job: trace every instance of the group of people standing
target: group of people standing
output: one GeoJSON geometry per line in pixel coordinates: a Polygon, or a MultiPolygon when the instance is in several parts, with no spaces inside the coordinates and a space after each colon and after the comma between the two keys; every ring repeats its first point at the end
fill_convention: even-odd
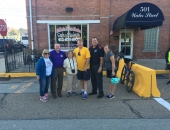
{"type": "Polygon", "coordinates": [[[77,48],[74,49],[74,51],[69,51],[66,53],[60,50],[60,44],[55,44],[54,46],[54,50],[50,52],[46,49],[43,50],[42,54],[42,58],[40,58],[37,64],[36,69],[37,80],[39,81],[40,89],[40,100],[44,102],[46,102],[49,97],[48,95],[48,91],[49,85],[51,90],[51,94],[54,99],[58,96],[58,97],[62,97],[63,75],[63,71],[67,72],[66,73],[66,76],[68,80],[67,92],[67,97],[70,97],[72,95],[78,95],[75,90],[75,89],[77,82],[77,78],[80,82],[81,90],[79,94],[80,95],[82,95],[82,98],[85,99],[87,98],[87,94],[88,82],[91,78],[92,89],[91,93],[88,94],[89,96],[97,94],[97,89],[99,94],[98,94],[97,98],[101,98],[104,96],[103,85],[103,64],[106,64],[105,65],[107,76],[109,87],[109,92],[107,96],[106,97],[110,99],[114,98],[114,94],[116,89],[116,85],[111,84],[110,79],[110,78],[115,77],[116,73],[116,71],[114,55],[110,50],[108,45],[105,45],[104,48],[98,44],[98,40],[95,36],[93,39],[92,37],[92,45],[89,49],[83,46],[83,40],[79,39],[78,38],[77,44],[77,48]],[[51,83],[50,83],[50,79],[51,79],[51,83]]]}

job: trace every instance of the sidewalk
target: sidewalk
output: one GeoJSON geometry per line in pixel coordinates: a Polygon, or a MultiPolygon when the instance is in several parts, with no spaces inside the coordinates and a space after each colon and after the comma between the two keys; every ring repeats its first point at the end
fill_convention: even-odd
{"type": "Polygon", "coordinates": [[[165,70],[165,63],[166,65],[165,59],[137,59],[136,61],[132,61],[138,64],[142,65],[155,70],[165,70]]]}
{"type": "MultiPolygon", "coordinates": [[[[19,66],[18,64],[17,69],[14,70],[9,73],[5,73],[5,67],[4,58],[3,58],[1,59],[0,60],[0,77],[8,77],[10,75],[12,77],[24,77],[35,76],[35,73],[36,63],[35,66],[33,62],[30,66],[28,65],[27,65],[23,66],[25,65],[19,66]]],[[[165,71],[165,63],[166,65],[165,59],[138,59],[134,61],[131,62],[133,62],[152,69],[159,71],[157,72],[160,72],[156,74],[168,74],[168,71],[165,71]]]]}

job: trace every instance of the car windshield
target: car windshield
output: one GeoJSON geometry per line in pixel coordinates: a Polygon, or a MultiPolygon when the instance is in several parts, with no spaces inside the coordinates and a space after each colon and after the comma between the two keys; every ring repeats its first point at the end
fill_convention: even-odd
{"type": "Polygon", "coordinates": [[[24,37],[23,35],[22,40],[28,40],[28,37],[26,36],[24,37]]]}

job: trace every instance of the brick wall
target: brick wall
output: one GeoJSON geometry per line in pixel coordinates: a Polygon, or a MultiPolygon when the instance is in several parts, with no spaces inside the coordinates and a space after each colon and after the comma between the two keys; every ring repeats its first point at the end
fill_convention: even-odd
{"type": "MultiPolygon", "coordinates": [[[[39,20],[100,20],[100,24],[90,24],[89,29],[89,43],[91,44],[92,37],[96,37],[99,39],[99,43],[103,45],[103,46],[107,44],[114,45],[118,50],[119,44],[119,40],[114,40],[112,36],[118,36],[120,31],[114,31],[110,37],[110,32],[112,29],[113,24],[116,19],[137,4],[144,2],[149,2],[154,4],[158,6],[162,11],[164,15],[165,19],[163,25],[160,29],[159,47],[158,58],[164,58],[164,54],[166,50],[170,47],[170,22],[169,24],[170,18],[170,7],[169,9],[170,1],[168,0],[32,0],[33,20],[33,24],[34,40],[35,48],[41,51],[45,48],[48,48],[48,39],[47,24],[37,24],[36,21],[39,20]],[[66,7],[73,7],[73,12],[65,12],[66,7]]],[[[142,52],[143,48],[143,44],[144,40],[143,31],[142,31],[134,27],[134,49],[133,53],[135,58],[155,58],[156,52],[142,52]]],[[[26,0],[27,12],[27,16],[29,16],[29,5],[29,0],[26,0]]],[[[28,18],[28,30],[30,35],[30,26],[29,17],[28,18]]],[[[31,41],[29,36],[29,43],[31,48],[31,41]]]]}

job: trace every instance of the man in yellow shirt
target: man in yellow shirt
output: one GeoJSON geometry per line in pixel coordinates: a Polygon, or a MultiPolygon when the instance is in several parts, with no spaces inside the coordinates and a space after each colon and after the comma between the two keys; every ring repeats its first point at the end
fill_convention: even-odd
{"type": "Polygon", "coordinates": [[[90,69],[89,71],[90,66],[89,64],[90,58],[90,54],[89,49],[83,46],[83,41],[82,39],[78,39],[77,43],[78,47],[74,50],[74,55],[76,58],[78,71],[77,76],[78,80],[80,80],[80,84],[82,88],[81,92],[80,93],[81,96],[83,93],[83,99],[86,99],[87,97],[87,84],[89,79],[90,81],[90,69]]]}

